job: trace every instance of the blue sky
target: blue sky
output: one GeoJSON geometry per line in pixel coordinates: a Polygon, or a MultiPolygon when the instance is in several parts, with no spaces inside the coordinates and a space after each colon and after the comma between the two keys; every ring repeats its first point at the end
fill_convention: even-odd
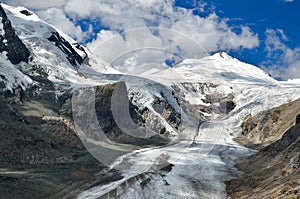
{"type": "MultiPolygon", "coordinates": [[[[243,61],[257,65],[279,79],[300,78],[300,25],[298,21],[300,17],[300,0],[169,0],[84,0],[58,0],[47,1],[33,0],[6,0],[7,4],[21,5],[33,10],[43,19],[61,29],[79,42],[86,45],[98,55],[106,59],[114,59],[113,54],[120,53],[152,44],[156,48],[164,48],[177,54],[183,53],[182,57],[193,56],[186,51],[198,51],[197,47],[189,48],[181,42],[183,38],[170,42],[168,38],[160,35],[156,32],[146,28],[153,27],[164,28],[176,31],[178,35],[182,34],[186,36],[185,40],[191,39],[194,43],[198,43],[208,52],[226,51],[231,55],[243,61]],[[126,32],[138,28],[145,28],[144,34],[128,34],[126,32]],[[115,43],[110,42],[110,47],[106,41],[114,37],[115,43]]],[[[135,64],[139,62],[140,57],[135,55],[125,60],[127,64],[135,64]]],[[[172,63],[172,55],[166,55],[165,59],[172,63]]],[[[152,59],[144,56],[142,60],[152,59]]],[[[174,33],[169,32],[170,36],[174,33]]]]}

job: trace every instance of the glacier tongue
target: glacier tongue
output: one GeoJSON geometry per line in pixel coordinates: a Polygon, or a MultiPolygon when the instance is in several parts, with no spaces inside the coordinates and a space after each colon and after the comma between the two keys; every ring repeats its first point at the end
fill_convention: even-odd
{"type": "MultiPolygon", "coordinates": [[[[136,92],[147,94],[142,97],[135,99],[142,104],[147,101],[151,105],[152,94],[160,90],[159,84],[147,84],[146,79],[150,79],[164,85],[171,90],[176,86],[185,96],[186,105],[190,107],[199,106],[211,106],[213,104],[204,102],[208,96],[223,97],[233,94],[233,100],[236,106],[229,113],[223,112],[213,113],[219,109],[213,106],[212,115],[206,116],[211,119],[198,124],[197,121],[187,119],[184,123],[175,140],[163,147],[154,147],[135,151],[119,158],[112,166],[112,168],[123,168],[122,164],[127,165],[123,171],[124,179],[102,186],[96,186],[81,193],[77,198],[97,198],[101,196],[105,198],[113,197],[128,198],[226,198],[225,186],[224,182],[241,174],[234,167],[236,160],[256,152],[236,144],[232,139],[241,132],[241,122],[249,113],[256,114],[264,110],[272,108],[296,99],[300,97],[300,88],[295,86],[287,86],[275,80],[263,71],[255,66],[241,62],[224,54],[216,54],[199,60],[185,60],[173,68],[167,68],[163,70],[156,70],[149,73],[143,73],[141,80],[130,78],[136,85],[148,85],[148,87],[138,86],[136,92]],[[159,166],[174,165],[167,171],[161,170],[159,166]],[[200,82],[203,87],[197,87],[200,82]]],[[[218,105],[219,100],[211,101],[218,105]]],[[[192,118],[189,114],[186,118],[192,118]]]]}
{"type": "MultiPolygon", "coordinates": [[[[218,117],[213,120],[202,123],[197,131],[192,124],[186,123],[178,138],[171,144],[163,147],[138,150],[119,159],[112,167],[120,168],[120,165],[130,163],[131,166],[123,171],[123,180],[113,182],[104,186],[97,186],[83,192],[77,198],[117,197],[122,198],[217,198],[226,198],[225,185],[223,182],[241,174],[234,167],[236,160],[241,157],[248,156],[256,152],[239,145],[232,140],[234,136],[240,133],[240,125],[242,121],[249,113],[254,114],[267,109],[278,106],[291,100],[294,100],[300,97],[299,88],[295,87],[286,88],[279,83],[273,85],[267,84],[257,84],[251,82],[235,83],[227,83],[232,87],[232,93],[235,97],[234,100],[237,105],[229,114],[218,117]],[[162,159],[173,167],[167,171],[159,170],[162,159]]],[[[224,93],[229,93],[225,88],[224,93]]]]}

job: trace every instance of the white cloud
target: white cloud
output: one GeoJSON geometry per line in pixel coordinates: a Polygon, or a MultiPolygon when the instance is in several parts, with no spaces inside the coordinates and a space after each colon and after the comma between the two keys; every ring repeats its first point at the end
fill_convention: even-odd
{"type": "MultiPolygon", "coordinates": [[[[186,9],[173,6],[175,0],[122,0],[118,1],[106,0],[53,0],[49,1],[31,0],[3,0],[12,5],[19,5],[34,9],[41,18],[54,25],[78,41],[83,41],[91,35],[93,28],[92,26],[84,33],[80,27],[75,25],[69,18],[70,16],[75,21],[80,19],[89,18],[101,20],[101,24],[109,28],[110,30],[102,30],[97,34],[97,38],[87,45],[98,55],[108,60],[112,61],[123,55],[123,61],[118,64],[127,64],[136,65],[141,62],[160,62],[165,58],[175,56],[179,54],[188,57],[200,57],[204,55],[206,50],[208,52],[219,50],[232,50],[251,49],[259,46],[258,36],[247,26],[240,26],[240,34],[235,33],[232,28],[228,23],[228,19],[220,18],[213,12],[209,15],[205,17],[194,16],[191,10],[186,9]],[[144,48],[146,52],[138,52],[133,50],[144,48]],[[151,26],[159,28],[156,30],[150,29],[151,26]]],[[[280,77],[285,79],[290,78],[300,77],[300,48],[289,48],[285,43],[288,39],[283,30],[279,29],[275,30],[267,28],[266,33],[265,48],[269,60],[262,63],[262,67],[269,71],[274,77],[280,77]]],[[[203,12],[208,8],[206,3],[198,4],[198,11],[203,12]]],[[[283,0],[288,3],[295,1],[293,0],[283,0]]]]}
{"type": "Polygon", "coordinates": [[[64,33],[65,33],[73,38],[79,42],[84,40],[88,33],[84,33],[80,27],[81,26],[75,26],[74,23],[67,18],[63,10],[58,8],[50,8],[46,10],[41,10],[36,13],[43,19],[49,23],[53,25],[59,29],[64,31],[64,33]]]}
{"type": "Polygon", "coordinates": [[[265,33],[266,34],[266,38],[265,43],[266,47],[265,51],[266,50],[268,54],[268,57],[272,57],[274,54],[279,52],[280,53],[284,52],[286,48],[286,46],[283,42],[282,33],[280,30],[267,29],[265,33]]]}
{"type": "Polygon", "coordinates": [[[92,27],[91,27],[85,32],[83,32],[80,26],[76,26],[67,16],[67,14],[64,10],[64,6],[67,2],[69,0],[53,0],[49,1],[31,0],[32,1],[24,0],[4,0],[4,3],[7,3],[11,5],[19,6],[23,6],[30,9],[33,9],[36,14],[42,19],[58,28],[71,37],[79,42],[81,42],[88,38],[92,33],[92,27]]]}
{"type": "Polygon", "coordinates": [[[293,49],[288,47],[285,43],[288,40],[283,31],[279,29],[275,30],[271,29],[266,29],[266,39],[265,43],[266,47],[265,49],[267,52],[268,60],[262,63],[262,67],[266,70],[273,76],[277,78],[287,79],[294,78],[300,78],[300,47],[295,48],[293,49]]]}
{"type": "MultiPolygon", "coordinates": [[[[235,33],[230,25],[228,25],[228,19],[219,18],[214,12],[205,17],[201,17],[193,15],[193,11],[179,7],[174,7],[174,0],[122,0],[118,1],[108,0],[57,0],[45,2],[40,1],[13,0],[14,3],[20,3],[25,6],[33,8],[44,8],[37,12],[42,18],[56,26],[68,34],[80,41],[88,36],[89,32],[83,32],[80,28],[75,26],[66,16],[71,17],[74,21],[87,18],[99,19],[104,27],[109,27],[109,31],[102,31],[94,41],[88,44],[89,47],[94,49],[98,55],[110,60],[119,53],[128,52],[134,48],[149,47],[160,49],[165,49],[164,53],[169,52],[182,54],[182,56],[193,57],[198,53],[198,57],[201,57],[205,51],[209,52],[219,50],[239,50],[247,48],[252,49],[259,45],[258,35],[253,33],[251,29],[247,26],[240,26],[241,32],[240,34],[235,33]],[[107,37],[107,35],[115,35],[114,42],[110,41],[105,44],[105,48],[99,48],[107,37]],[[159,31],[154,31],[148,28],[152,26],[159,28],[159,31]],[[144,28],[142,31],[131,31],[129,30],[144,28]],[[170,32],[165,30],[170,28],[170,32]],[[57,8],[49,8],[55,6],[57,8]]],[[[206,8],[206,4],[199,4],[197,10],[202,12],[206,8]]]]}
{"type": "Polygon", "coordinates": [[[116,32],[102,30],[98,35],[97,39],[89,44],[88,45],[89,48],[103,58],[111,63],[120,65],[125,64],[129,61],[132,63],[152,63],[162,63],[166,58],[175,57],[181,59],[180,55],[197,58],[203,56],[205,52],[204,48],[188,37],[182,34],[172,30],[160,28],[139,28],[141,29],[136,29],[120,34],[116,32]],[[152,34],[156,32],[156,34],[152,34]]]}
{"type": "Polygon", "coordinates": [[[5,2],[11,5],[24,6],[30,9],[45,9],[53,7],[62,7],[64,5],[67,0],[52,0],[48,1],[34,0],[6,0],[2,1],[5,3],[5,2]]]}
{"type": "MultiPolygon", "coordinates": [[[[80,11],[78,0],[70,0],[66,6],[67,12],[78,17],[86,17],[88,13],[92,13],[92,16],[96,16],[100,18],[103,25],[110,27],[110,32],[115,32],[122,31],[124,35],[119,35],[118,40],[125,46],[130,46],[137,49],[134,40],[139,42],[139,46],[147,45],[147,41],[151,46],[164,48],[178,54],[178,45],[180,44],[181,50],[188,52],[199,50],[198,46],[202,46],[198,52],[200,58],[203,54],[203,50],[208,52],[215,51],[220,49],[225,50],[230,49],[239,50],[243,48],[253,48],[259,45],[258,35],[253,33],[249,27],[245,26],[241,26],[241,34],[236,34],[227,23],[228,19],[220,19],[214,12],[206,17],[201,17],[193,15],[192,10],[181,8],[174,8],[173,1],[167,1],[155,0],[149,1],[144,5],[141,0],[121,1],[117,4],[107,1],[96,2],[95,0],[88,0],[84,11],[80,11]],[[132,37],[123,32],[134,29],[147,27],[152,26],[164,29],[170,29],[169,36],[160,34],[154,36],[149,30],[144,32],[144,36],[140,33],[132,37]],[[187,42],[196,44],[190,45],[184,45],[187,42]],[[167,41],[174,42],[171,44],[167,41]],[[187,35],[178,37],[179,35],[187,35]]],[[[97,39],[87,46],[94,47],[103,42],[103,35],[99,34],[97,39]]],[[[108,50],[109,46],[115,47],[112,45],[108,45],[111,41],[106,44],[106,49],[97,48],[97,53],[103,56],[108,50]]],[[[121,49],[111,50],[113,53],[120,50],[121,49]]],[[[188,56],[186,53],[184,56],[188,56]]]]}
{"type": "Polygon", "coordinates": [[[282,40],[287,41],[288,41],[288,39],[283,30],[281,29],[277,29],[277,31],[280,35],[282,40]]]}

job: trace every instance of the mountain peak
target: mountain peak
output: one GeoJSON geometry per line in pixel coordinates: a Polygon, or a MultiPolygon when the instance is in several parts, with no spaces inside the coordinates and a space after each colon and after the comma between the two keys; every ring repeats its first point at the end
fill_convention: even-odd
{"type": "Polygon", "coordinates": [[[213,58],[221,58],[227,60],[235,60],[237,59],[229,55],[225,52],[223,51],[219,51],[221,52],[218,52],[212,55],[213,58]]]}
{"type": "Polygon", "coordinates": [[[219,52],[210,56],[204,57],[200,59],[185,59],[175,67],[176,71],[183,76],[188,76],[189,80],[199,81],[200,78],[203,81],[208,81],[215,82],[228,81],[238,83],[247,83],[272,84],[277,82],[265,72],[258,67],[241,61],[231,56],[224,52],[219,52]]]}

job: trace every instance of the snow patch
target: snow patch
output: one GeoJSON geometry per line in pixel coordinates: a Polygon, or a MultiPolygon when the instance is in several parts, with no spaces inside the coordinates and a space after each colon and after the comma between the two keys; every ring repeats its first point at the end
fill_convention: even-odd
{"type": "Polygon", "coordinates": [[[3,18],[1,16],[0,19],[0,35],[3,36],[5,35],[5,32],[4,27],[2,22],[3,18]]]}
{"type": "Polygon", "coordinates": [[[18,87],[20,87],[24,90],[26,90],[27,87],[33,83],[32,79],[26,75],[24,74],[16,68],[15,67],[11,62],[6,59],[5,58],[6,55],[3,52],[2,55],[0,57],[0,65],[6,67],[0,67],[0,82],[3,82],[5,86],[5,88],[3,88],[3,91],[9,90],[7,91],[13,92],[14,89],[18,87]]]}

